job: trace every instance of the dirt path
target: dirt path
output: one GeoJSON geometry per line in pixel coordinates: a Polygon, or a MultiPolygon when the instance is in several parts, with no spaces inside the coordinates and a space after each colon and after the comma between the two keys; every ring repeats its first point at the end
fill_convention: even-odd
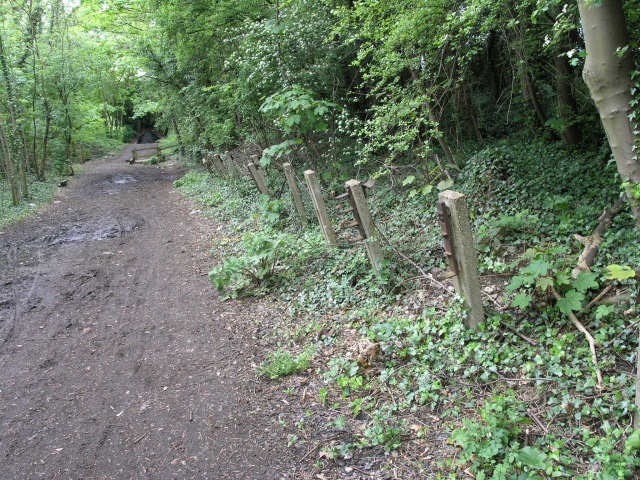
{"type": "Polygon", "coordinates": [[[220,304],[216,301],[206,275],[212,263],[206,252],[211,243],[211,230],[171,186],[183,171],[171,163],[158,166],[127,165],[123,157],[89,163],[84,174],[71,180],[54,204],[35,218],[0,233],[0,476],[4,479],[20,478],[103,479],[155,478],[251,479],[294,478],[297,467],[290,458],[277,423],[279,407],[275,398],[258,394],[262,387],[253,374],[252,340],[245,329],[259,315],[268,315],[253,303],[220,304]]]}

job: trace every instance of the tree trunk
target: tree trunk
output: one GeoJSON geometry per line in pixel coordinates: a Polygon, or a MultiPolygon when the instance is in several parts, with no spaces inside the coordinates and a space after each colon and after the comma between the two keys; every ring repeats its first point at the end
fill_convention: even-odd
{"type": "Polygon", "coordinates": [[[175,115],[172,115],[171,119],[174,130],[178,141],[180,154],[184,156],[185,154],[185,150],[178,124],[177,120],[175,115]]]}
{"type": "Polygon", "coordinates": [[[6,131],[4,119],[0,116],[0,156],[2,160],[3,167],[6,178],[9,184],[11,194],[12,202],[14,206],[20,203],[18,183],[15,173],[15,166],[13,162],[13,157],[10,139],[6,131]]]}
{"type": "Polygon", "coordinates": [[[571,146],[579,144],[582,138],[581,131],[578,125],[574,124],[577,114],[577,105],[572,86],[571,66],[567,56],[558,54],[554,59],[556,78],[559,113],[563,128],[562,135],[566,145],[571,146]]]}
{"type": "MultiPolygon", "coordinates": [[[[633,148],[635,141],[632,122],[629,118],[630,104],[632,100],[631,89],[632,84],[630,74],[633,69],[633,60],[630,53],[621,56],[617,50],[629,46],[629,40],[622,0],[602,0],[598,3],[591,1],[577,0],[583,29],[587,55],[583,75],[599,113],[621,178],[625,181],[640,183],[640,160],[634,155],[633,148]]],[[[640,230],[640,206],[627,189],[638,229],[640,230]]]]}
{"type": "Polygon", "coordinates": [[[439,128],[439,122],[433,110],[433,107],[430,101],[427,99],[424,104],[428,114],[430,122],[433,124],[436,129],[436,137],[449,163],[449,164],[457,166],[456,160],[451,150],[446,141],[442,132],[439,128]]]}

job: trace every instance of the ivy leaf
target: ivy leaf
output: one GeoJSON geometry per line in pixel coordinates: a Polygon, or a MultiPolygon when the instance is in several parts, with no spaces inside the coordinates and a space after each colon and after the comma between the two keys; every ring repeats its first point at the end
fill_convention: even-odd
{"type": "Polygon", "coordinates": [[[545,291],[553,287],[554,281],[552,277],[544,276],[546,277],[539,277],[536,281],[536,287],[543,291],[545,291]]]}
{"type": "Polygon", "coordinates": [[[600,285],[595,281],[596,274],[589,272],[583,271],[578,275],[577,279],[573,282],[572,287],[576,290],[583,293],[592,288],[596,288],[600,285]]]}
{"type": "Polygon", "coordinates": [[[546,467],[545,461],[548,456],[535,448],[528,446],[519,450],[516,454],[516,458],[524,465],[528,467],[538,469],[542,469],[546,467]]]}
{"type": "Polygon", "coordinates": [[[635,277],[635,271],[631,268],[627,266],[623,266],[613,264],[605,267],[609,272],[605,279],[612,280],[622,280],[631,278],[635,277]]]}
{"type": "Polygon", "coordinates": [[[581,302],[585,299],[583,294],[575,290],[571,290],[566,293],[564,297],[558,300],[557,305],[558,309],[564,314],[568,316],[573,311],[581,310],[582,306],[581,302]]]}
{"type": "Polygon", "coordinates": [[[414,175],[410,175],[405,179],[403,180],[402,185],[404,186],[412,184],[415,180],[415,176],[414,175]]]}
{"type": "Polygon", "coordinates": [[[445,190],[446,190],[451,187],[454,183],[455,182],[451,179],[447,179],[449,180],[444,180],[438,183],[437,188],[442,191],[445,190]]]}
{"type": "Polygon", "coordinates": [[[521,270],[521,273],[527,273],[532,275],[535,277],[539,277],[546,276],[549,271],[551,264],[541,259],[533,259],[528,266],[521,270]]]}
{"type": "Polygon", "coordinates": [[[600,305],[596,310],[596,320],[600,320],[608,316],[614,311],[615,311],[615,307],[613,306],[600,305]]]}
{"type": "Polygon", "coordinates": [[[514,297],[514,299],[511,304],[512,307],[520,308],[521,310],[525,310],[531,303],[533,299],[530,295],[521,292],[514,297]]]}

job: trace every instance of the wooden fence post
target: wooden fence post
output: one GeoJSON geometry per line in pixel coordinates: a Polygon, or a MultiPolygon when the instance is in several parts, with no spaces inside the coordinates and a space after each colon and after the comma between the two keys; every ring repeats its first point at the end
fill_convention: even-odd
{"type": "Polygon", "coordinates": [[[335,247],[337,246],[337,238],[329,217],[322,195],[320,186],[316,172],[312,170],[308,170],[304,172],[305,178],[315,209],[325,239],[330,246],[335,247]]]}
{"type": "Polygon", "coordinates": [[[293,199],[294,204],[300,218],[301,223],[305,228],[308,224],[308,221],[302,200],[302,198],[294,174],[293,169],[290,163],[284,163],[283,166],[284,173],[293,199]]]}
{"type": "Polygon", "coordinates": [[[236,167],[231,155],[228,151],[225,151],[221,158],[227,172],[232,176],[236,178],[240,178],[240,174],[237,167],[236,167]]]}
{"type": "Polygon", "coordinates": [[[221,159],[219,154],[213,154],[209,156],[210,161],[212,161],[214,166],[215,166],[222,176],[226,176],[229,174],[228,173],[221,159]]]}
{"type": "Polygon", "coordinates": [[[448,211],[442,212],[446,215],[450,215],[448,224],[452,230],[446,234],[450,239],[452,249],[451,256],[457,267],[453,281],[456,291],[463,297],[468,313],[464,326],[475,330],[484,319],[484,313],[476,257],[470,225],[470,221],[465,195],[447,189],[439,194],[439,199],[447,207],[448,211]]]}
{"type": "Polygon", "coordinates": [[[248,163],[247,167],[252,178],[258,189],[261,194],[271,197],[271,194],[267,186],[265,177],[263,171],[261,167],[252,163],[248,163]]]}
{"type": "Polygon", "coordinates": [[[384,259],[381,247],[378,238],[375,225],[371,216],[362,184],[357,180],[349,180],[345,185],[348,193],[350,202],[352,206],[355,219],[361,228],[358,229],[364,234],[365,247],[371,263],[376,273],[379,273],[384,259]]]}
{"type": "Polygon", "coordinates": [[[137,162],[138,158],[138,153],[137,149],[133,149],[132,152],[132,159],[134,163],[137,162]]]}
{"type": "Polygon", "coordinates": [[[210,152],[206,152],[202,160],[203,165],[204,165],[212,176],[216,172],[224,177],[225,173],[224,167],[221,163],[219,159],[216,155],[210,152]]]}

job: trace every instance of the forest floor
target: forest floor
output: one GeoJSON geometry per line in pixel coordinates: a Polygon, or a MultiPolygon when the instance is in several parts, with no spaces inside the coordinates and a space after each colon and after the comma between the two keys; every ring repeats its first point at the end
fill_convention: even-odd
{"type": "Polygon", "coordinates": [[[184,172],[180,164],[128,165],[131,146],[118,157],[86,163],[85,172],[69,180],[69,187],[60,190],[54,203],[30,219],[0,231],[0,468],[2,479],[65,479],[214,478],[253,479],[306,478],[300,462],[305,452],[291,451],[278,421],[286,408],[290,416],[298,407],[287,403],[281,386],[256,378],[255,367],[260,360],[256,333],[276,312],[253,299],[219,303],[206,275],[214,261],[208,250],[222,230],[205,222],[172,185],[184,172]]]}

